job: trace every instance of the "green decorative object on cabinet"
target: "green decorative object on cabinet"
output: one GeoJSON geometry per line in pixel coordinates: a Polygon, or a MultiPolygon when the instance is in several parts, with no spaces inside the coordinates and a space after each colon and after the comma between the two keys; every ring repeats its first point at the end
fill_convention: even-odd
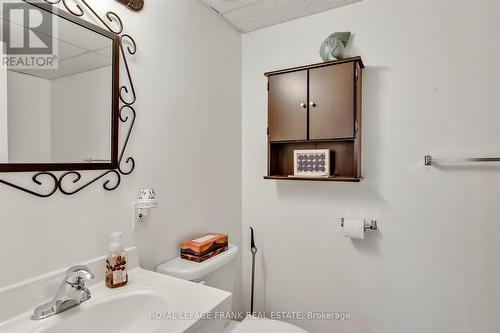
{"type": "Polygon", "coordinates": [[[342,60],[344,51],[348,44],[351,36],[351,32],[335,32],[328,37],[322,44],[320,50],[320,55],[323,61],[327,61],[342,60]]]}

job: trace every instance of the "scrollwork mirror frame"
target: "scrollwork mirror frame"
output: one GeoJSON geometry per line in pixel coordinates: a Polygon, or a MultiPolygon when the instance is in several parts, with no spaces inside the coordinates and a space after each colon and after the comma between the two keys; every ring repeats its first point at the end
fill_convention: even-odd
{"type": "Polygon", "coordinates": [[[136,54],[137,48],[135,40],[128,34],[124,32],[124,26],[122,20],[116,13],[109,11],[102,17],[90,6],[86,0],[74,0],[72,5],[68,4],[68,0],[22,0],[27,3],[112,39],[113,43],[113,66],[112,127],[111,131],[112,141],[111,163],[72,163],[56,164],[52,163],[20,164],[0,164],[0,172],[35,172],[30,179],[36,186],[35,190],[0,178],[0,183],[33,195],[44,198],[54,195],[58,190],[65,195],[73,195],[103,179],[103,188],[108,191],[116,190],[121,183],[121,178],[132,173],[135,168],[135,161],[133,157],[125,157],[127,148],[136,119],[136,112],[134,106],[137,99],[136,93],[128,63],[128,57],[136,54]],[[100,170],[99,174],[88,178],[82,177],[82,171],[100,170]],[[95,18],[101,26],[92,23],[82,18],[85,14],[95,18]],[[120,66],[124,67],[126,79],[122,85],[120,80],[120,66]],[[119,132],[122,127],[125,130],[121,144],[119,132]],[[62,171],[58,176],[55,172],[62,171]]]}

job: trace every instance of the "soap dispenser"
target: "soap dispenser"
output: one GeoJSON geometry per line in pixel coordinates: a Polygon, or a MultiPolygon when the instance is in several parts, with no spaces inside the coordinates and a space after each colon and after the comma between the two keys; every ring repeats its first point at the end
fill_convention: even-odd
{"type": "Polygon", "coordinates": [[[106,265],[105,282],[107,287],[112,288],[116,288],[121,287],[127,284],[128,280],[127,263],[127,254],[124,250],[122,242],[123,232],[112,232],[111,235],[110,251],[109,255],[106,260],[106,265]]]}

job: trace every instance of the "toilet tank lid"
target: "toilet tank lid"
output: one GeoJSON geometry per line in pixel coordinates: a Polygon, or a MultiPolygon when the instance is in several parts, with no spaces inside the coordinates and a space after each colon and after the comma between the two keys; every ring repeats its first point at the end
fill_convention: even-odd
{"type": "Polygon", "coordinates": [[[199,280],[218,269],[234,260],[236,258],[238,251],[238,247],[230,243],[227,250],[220,254],[201,263],[197,263],[182,259],[179,257],[166,262],[160,265],[156,268],[156,272],[179,278],[186,280],[199,280]]]}

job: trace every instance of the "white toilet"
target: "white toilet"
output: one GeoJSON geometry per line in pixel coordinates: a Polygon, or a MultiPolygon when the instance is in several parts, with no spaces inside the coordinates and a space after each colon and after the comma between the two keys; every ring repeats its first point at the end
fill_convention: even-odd
{"type": "MultiPolygon", "coordinates": [[[[230,245],[228,250],[202,263],[197,263],[184,260],[179,257],[159,265],[156,269],[156,272],[183,279],[205,284],[212,287],[232,292],[234,287],[234,276],[236,269],[235,260],[238,253],[238,246],[230,245]]],[[[224,333],[308,333],[307,331],[287,323],[268,319],[261,319],[248,317],[240,323],[233,321],[229,322],[224,333]]]]}

